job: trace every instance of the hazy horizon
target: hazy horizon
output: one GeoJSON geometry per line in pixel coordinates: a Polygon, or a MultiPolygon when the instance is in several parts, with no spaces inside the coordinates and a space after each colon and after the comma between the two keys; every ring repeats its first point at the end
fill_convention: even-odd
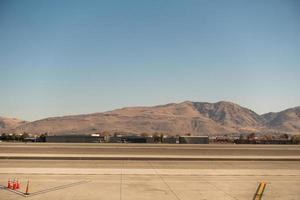
{"type": "Polygon", "coordinates": [[[173,1],[55,1],[44,1],[30,0],[26,1],[0,0],[0,116],[18,118],[31,121],[48,117],[101,112],[129,106],[150,106],[187,101],[212,102],[229,101],[250,109],[260,114],[281,111],[291,107],[300,106],[300,95],[299,90],[300,78],[300,2],[295,0],[253,1],[173,1]]]}

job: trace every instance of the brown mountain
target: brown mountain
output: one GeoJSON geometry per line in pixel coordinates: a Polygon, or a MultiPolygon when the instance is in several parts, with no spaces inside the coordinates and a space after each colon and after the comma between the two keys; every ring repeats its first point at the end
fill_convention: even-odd
{"type": "Polygon", "coordinates": [[[283,132],[300,132],[300,107],[294,107],[296,108],[292,108],[276,113],[269,113],[262,115],[262,117],[264,121],[265,126],[269,127],[268,128],[283,132]]]}
{"type": "Polygon", "coordinates": [[[107,112],[90,114],[48,118],[24,124],[10,130],[11,132],[18,133],[26,132],[36,134],[46,133],[51,134],[64,134],[81,133],[86,134],[107,131],[111,133],[117,132],[122,133],[148,134],[161,133],[172,135],[182,134],[205,135],[234,134],[249,132],[274,132],[277,128],[284,132],[293,133],[299,133],[300,129],[299,108],[291,109],[278,113],[270,113],[261,116],[250,110],[233,103],[223,101],[215,103],[211,103],[191,102],[187,102],[150,107],[130,107],[107,112]]]}
{"type": "Polygon", "coordinates": [[[21,120],[14,118],[10,118],[0,117],[0,130],[9,129],[15,128],[26,123],[26,121],[21,120]]]}

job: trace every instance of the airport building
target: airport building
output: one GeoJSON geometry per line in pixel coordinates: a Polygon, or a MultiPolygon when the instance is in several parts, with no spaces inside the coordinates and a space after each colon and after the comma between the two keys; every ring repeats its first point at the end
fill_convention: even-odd
{"type": "Polygon", "coordinates": [[[172,136],[166,136],[168,137],[164,137],[162,141],[162,143],[173,144],[179,143],[179,141],[178,137],[172,136]]]}
{"type": "Polygon", "coordinates": [[[209,137],[207,136],[180,136],[179,139],[179,143],[182,144],[209,144],[209,137]]]}
{"type": "MultiPolygon", "coordinates": [[[[100,134],[82,135],[74,134],[71,134],[67,135],[54,135],[46,136],[45,141],[45,142],[54,143],[100,143],[104,142],[115,143],[156,143],[153,137],[149,136],[129,135],[121,135],[111,136],[107,138],[103,137],[105,136],[100,136],[100,134]]],[[[209,142],[209,137],[207,136],[166,136],[162,139],[161,143],[165,143],[174,144],[178,143],[183,144],[208,144],[209,142]]]]}
{"type": "Polygon", "coordinates": [[[126,135],[122,136],[124,135],[120,135],[118,136],[113,136],[109,137],[109,138],[108,142],[113,143],[154,143],[154,138],[150,136],[144,136],[132,135],[124,136],[126,135]]]}
{"type": "Polygon", "coordinates": [[[69,135],[60,135],[46,136],[46,142],[55,143],[99,143],[104,142],[105,137],[98,135],[100,134],[82,135],[78,135],[73,134],[69,135]]]}

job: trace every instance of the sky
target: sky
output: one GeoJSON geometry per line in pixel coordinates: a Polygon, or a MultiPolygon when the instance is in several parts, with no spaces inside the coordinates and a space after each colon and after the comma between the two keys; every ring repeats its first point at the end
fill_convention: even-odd
{"type": "Polygon", "coordinates": [[[272,111],[275,112],[300,105],[300,1],[296,0],[149,0],[96,0],[0,0],[0,116],[20,118],[31,121],[47,117],[100,112],[128,106],[150,106],[174,102],[191,101],[207,102],[230,101],[251,109],[260,114],[272,111]]]}

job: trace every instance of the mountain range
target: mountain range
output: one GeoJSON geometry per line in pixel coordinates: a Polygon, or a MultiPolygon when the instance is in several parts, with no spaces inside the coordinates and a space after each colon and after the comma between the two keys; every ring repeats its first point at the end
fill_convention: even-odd
{"type": "Polygon", "coordinates": [[[89,114],[47,118],[31,122],[26,122],[21,120],[6,118],[0,118],[0,132],[13,133],[27,133],[38,134],[47,133],[48,135],[71,134],[88,134],[101,132],[131,134],[154,134],[183,135],[187,134],[198,135],[216,135],[250,133],[258,133],[267,134],[265,133],[280,134],[284,133],[293,134],[300,134],[300,107],[291,108],[277,113],[272,112],[260,115],[251,110],[234,103],[222,101],[215,103],[185,101],[187,102],[175,103],[150,107],[128,107],[106,112],[89,114]]]}
{"type": "Polygon", "coordinates": [[[27,123],[27,121],[25,121],[14,118],[0,117],[0,130],[3,130],[15,128],[21,125],[23,125],[27,123]]]}

